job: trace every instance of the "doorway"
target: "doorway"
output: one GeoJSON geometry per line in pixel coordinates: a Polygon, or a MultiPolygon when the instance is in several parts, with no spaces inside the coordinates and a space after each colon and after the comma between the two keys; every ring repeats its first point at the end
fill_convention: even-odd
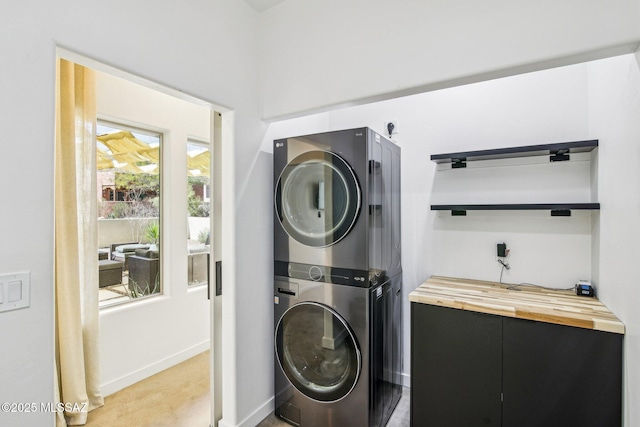
{"type": "MultiPolygon", "coordinates": [[[[220,152],[221,114],[215,106],[60,49],[60,57],[92,69],[96,75],[96,118],[105,131],[101,135],[128,131],[125,140],[141,145],[137,151],[126,145],[117,153],[136,157],[135,161],[125,161],[125,156],[116,158],[116,145],[109,146],[104,153],[113,163],[113,182],[101,183],[100,191],[96,188],[97,205],[110,205],[97,220],[99,246],[95,248],[98,259],[103,257],[121,270],[120,291],[124,297],[100,308],[100,324],[99,345],[102,394],[107,396],[213,348],[216,335],[214,306],[220,305],[215,296],[215,261],[220,255],[219,229],[220,216],[213,213],[220,211],[216,204],[216,194],[220,188],[219,158],[214,157],[220,152]],[[202,180],[188,181],[189,171],[195,174],[194,163],[189,161],[189,146],[195,141],[204,148],[200,153],[210,161],[198,163],[209,182],[202,180]],[[121,207],[132,208],[133,204],[155,206],[158,211],[145,210],[146,216],[112,214],[118,202],[121,207]],[[195,235],[200,252],[196,257],[189,252],[194,246],[194,234],[189,232],[189,223],[208,221],[195,235]],[[138,295],[131,292],[131,281],[134,275],[136,284],[144,281],[151,292],[138,295]],[[212,215],[199,215],[199,221],[190,221],[188,202],[199,204],[198,212],[212,215]],[[144,135],[156,135],[161,142],[157,147],[145,140],[144,135]],[[214,230],[201,243],[198,238],[204,229],[214,230]],[[129,174],[128,179],[115,178],[117,174],[129,174]],[[156,243],[158,248],[141,247],[156,243]],[[140,184],[140,176],[148,180],[140,184]]],[[[209,356],[211,366],[218,347],[209,356]]],[[[214,373],[211,369],[210,377],[213,385],[214,373]]],[[[117,281],[115,275],[111,273],[111,281],[117,281]]],[[[209,413],[216,413],[213,407],[208,409],[209,413]]]]}

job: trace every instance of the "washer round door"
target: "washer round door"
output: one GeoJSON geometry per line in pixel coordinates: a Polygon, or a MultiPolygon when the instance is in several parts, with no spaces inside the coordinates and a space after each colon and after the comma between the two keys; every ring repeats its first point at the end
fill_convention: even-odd
{"type": "Polygon", "coordinates": [[[334,244],[346,236],[353,226],[359,213],[361,202],[361,194],[356,177],[349,165],[338,155],[325,151],[309,151],[298,156],[288,163],[278,179],[275,196],[276,212],[282,226],[289,236],[305,245],[315,247],[325,247],[334,244]]]}
{"type": "Polygon", "coordinates": [[[328,306],[313,302],[305,302],[293,306],[286,311],[278,323],[275,336],[276,354],[281,368],[292,385],[302,393],[313,400],[324,402],[331,402],[339,400],[348,395],[357,383],[361,369],[361,353],[354,336],[344,319],[328,306]]]}

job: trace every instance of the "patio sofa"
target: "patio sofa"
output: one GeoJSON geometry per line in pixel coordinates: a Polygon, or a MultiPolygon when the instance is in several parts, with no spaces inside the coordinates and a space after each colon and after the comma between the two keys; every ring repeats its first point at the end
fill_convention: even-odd
{"type": "Polygon", "coordinates": [[[130,257],[136,255],[136,249],[148,249],[150,244],[140,244],[136,242],[130,243],[117,243],[111,244],[111,259],[115,261],[119,261],[123,263],[124,267],[124,271],[129,269],[129,265],[128,261],[130,257]]]}
{"type": "Polygon", "coordinates": [[[156,289],[156,281],[159,281],[159,251],[140,248],[134,252],[134,255],[128,257],[129,269],[129,285],[130,291],[135,285],[135,291],[144,295],[150,295],[154,290],[159,291],[159,285],[156,289]]]}

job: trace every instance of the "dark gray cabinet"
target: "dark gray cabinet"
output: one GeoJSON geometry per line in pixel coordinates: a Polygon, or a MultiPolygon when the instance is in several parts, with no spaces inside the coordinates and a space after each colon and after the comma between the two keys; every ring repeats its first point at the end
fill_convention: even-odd
{"type": "Polygon", "coordinates": [[[414,303],[411,303],[411,426],[419,427],[426,426],[450,427],[469,426],[501,426],[501,380],[502,360],[501,351],[502,329],[500,317],[484,314],[414,303]]]}
{"type": "Polygon", "coordinates": [[[622,360],[622,335],[618,334],[428,305],[412,302],[411,310],[411,425],[417,427],[499,426],[510,427],[561,427],[621,426],[622,360]]]}
{"type": "Polygon", "coordinates": [[[504,392],[503,426],[535,427],[544,426],[582,427],[595,426],[620,426],[622,422],[621,400],[622,396],[622,335],[613,333],[505,317],[503,321],[503,388],[504,392]]]}

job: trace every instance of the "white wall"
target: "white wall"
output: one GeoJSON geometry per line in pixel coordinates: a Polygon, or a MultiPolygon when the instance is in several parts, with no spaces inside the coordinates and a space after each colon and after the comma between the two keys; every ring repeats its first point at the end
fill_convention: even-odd
{"type": "Polygon", "coordinates": [[[115,218],[113,219],[98,219],[97,223],[98,227],[98,248],[105,248],[110,247],[110,244],[120,242],[138,242],[145,238],[144,234],[145,228],[149,222],[148,218],[140,219],[127,219],[115,218]]]}
{"type": "MultiPolygon", "coordinates": [[[[0,402],[53,402],[53,326],[53,198],[52,194],[54,131],[53,125],[54,107],[54,51],[52,42],[35,34],[8,26],[3,12],[0,18],[0,56],[13,65],[0,70],[0,111],[6,136],[0,144],[0,187],[3,195],[0,231],[4,244],[0,246],[0,271],[7,273],[29,270],[31,274],[30,308],[0,314],[0,341],[4,344],[1,356],[0,383],[7,386],[0,387],[0,402]],[[40,189],[37,198],[33,193],[33,189],[40,189]],[[40,244],[33,244],[35,238],[40,244]]],[[[52,425],[53,418],[51,414],[38,413],[29,415],[0,413],[0,424],[7,425],[43,426],[52,425]]]]}
{"type": "MultiPolygon", "coordinates": [[[[444,81],[448,86],[468,75],[513,67],[531,61],[544,61],[539,66],[580,59],[573,54],[607,55],[607,46],[620,45],[626,50],[638,40],[638,0],[614,3],[567,1],[553,7],[559,10],[533,10],[533,2],[491,2],[491,8],[476,10],[472,1],[447,13],[448,2],[438,2],[439,13],[421,17],[425,2],[401,3],[404,11],[389,29],[382,24],[388,13],[388,2],[356,0],[347,5],[336,0],[327,2],[287,1],[271,9],[259,35],[257,13],[240,0],[170,2],[57,0],[4,1],[0,18],[0,54],[4,65],[0,71],[0,115],[3,119],[3,139],[0,145],[0,178],[3,208],[0,218],[0,272],[32,271],[31,308],[0,314],[0,342],[7,343],[0,357],[0,385],[0,401],[47,402],[53,401],[53,159],[55,54],[58,46],[228,109],[223,115],[223,249],[223,426],[250,425],[269,411],[272,395],[271,214],[270,156],[259,151],[265,129],[260,122],[257,67],[262,66],[263,116],[274,117],[366,98],[387,97],[399,91],[418,91],[444,81]],[[385,59],[378,51],[391,46],[401,49],[395,61],[385,59]],[[500,35],[519,28],[530,29],[516,42],[500,35]],[[492,19],[501,19],[504,25],[492,26],[492,19]],[[457,22],[474,31],[464,33],[457,22]],[[549,35],[534,34],[534,26],[549,35]],[[264,45],[259,60],[258,40],[264,45]],[[350,56],[358,50],[363,60],[350,56]],[[355,28],[358,18],[367,24],[355,28]]],[[[53,424],[52,414],[0,414],[0,425],[40,426],[53,424]]],[[[426,262],[419,263],[410,279],[414,281],[426,275],[426,262]]],[[[415,207],[428,202],[416,196],[415,207]]],[[[424,223],[413,229],[424,232],[424,223]]],[[[336,120],[336,127],[348,124],[336,120]]]]}
{"type": "Polygon", "coordinates": [[[407,384],[410,370],[409,347],[410,342],[408,293],[431,275],[445,275],[498,281],[501,269],[495,259],[496,243],[505,241],[512,250],[509,260],[513,269],[504,273],[503,280],[510,283],[528,282],[558,288],[570,287],[580,278],[591,278],[593,271],[600,270],[599,291],[603,301],[627,324],[626,349],[626,425],[637,425],[640,414],[629,402],[635,402],[640,389],[638,370],[630,361],[638,359],[638,316],[633,309],[637,298],[631,297],[633,278],[638,275],[637,255],[640,178],[634,163],[640,159],[639,85],[637,65],[631,54],[621,57],[521,75],[272,123],[265,138],[263,149],[269,151],[273,139],[303,134],[363,126],[369,126],[382,133],[385,120],[399,120],[399,133],[393,138],[402,148],[402,241],[404,278],[404,373],[407,384]],[[549,164],[548,158],[483,162],[468,170],[438,170],[429,159],[431,154],[479,149],[593,139],[600,139],[601,146],[594,155],[573,155],[571,163],[549,164]],[[453,217],[430,212],[430,203],[590,202],[597,192],[602,204],[602,213],[574,212],[571,218],[550,217],[548,212],[486,213],[469,212],[467,217],[453,217]],[[592,218],[602,222],[600,234],[592,235],[592,218]],[[600,252],[592,253],[592,239],[601,240],[600,252]]]}
{"type": "MultiPolygon", "coordinates": [[[[4,65],[0,71],[0,115],[3,119],[3,138],[0,144],[0,180],[3,198],[0,226],[0,272],[29,270],[32,274],[31,306],[26,309],[0,314],[0,342],[4,343],[0,361],[0,402],[53,402],[53,156],[55,57],[58,46],[184,93],[233,110],[223,115],[223,156],[224,172],[223,215],[227,218],[223,232],[223,260],[226,291],[224,297],[224,358],[233,361],[239,353],[244,364],[260,371],[262,375],[252,379],[250,370],[230,362],[224,366],[224,416],[228,425],[236,425],[273,396],[268,380],[272,368],[264,361],[262,349],[271,348],[270,333],[253,341],[245,339],[255,329],[244,324],[245,317],[271,322],[271,306],[267,296],[271,271],[269,261],[252,262],[270,246],[270,219],[243,213],[236,219],[235,210],[252,207],[253,201],[262,197],[265,166],[256,163],[263,131],[258,114],[258,54],[257,13],[242,1],[226,0],[171,2],[60,0],[56,1],[31,0],[22,2],[3,2],[0,18],[0,53],[4,65]],[[244,288],[234,293],[236,281],[244,288]],[[250,261],[254,267],[248,271],[245,267],[250,261]]],[[[0,425],[44,426],[53,424],[53,414],[0,414],[0,425]]]]}
{"type": "Polygon", "coordinates": [[[640,313],[638,309],[640,298],[637,293],[636,278],[640,276],[640,248],[640,169],[638,165],[640,158],[640,72],[638,64],[631,55],[596,62],[588,65],[589,79],[589,117],[590,133],[600,138],[601,144],[598,155],[598,190],[601,207],[601,213],[596,231],[599,242],[599,257],[595,259],[599,272],[598,289],[600,298],[626,325],[625,347],[625,426],[640,426],[640,409],[637,404],[640,400],[640,313]]]}
{"type": "Polygon", "coordinates": [[[262,113],[268,119],[287,117],[358,102],[384,99],[508,75],[604,57],[613,53],[633,52],[640,41],[640,1],[593,1],[567,0],[560,2],[534,2],[523,0],[458,1],[374,0],[296,0],[282,3],[261,14],[260,50],[262,113]]]}
{"type": "MultiPolygon", "coordinates": [[[[187,165],[187,139],[208,140],[211,129],[209,109],[98,71],[96,78],[97,118],[162,133],[161,154],[162,167],[161,222],[162,276],[163,296],[119,306],[102,309],[100,313],[100,362],[102,392],[108,395],[209,348],[209,306],[206,287],[188,288],[187,279],[187,165]]],[[[99,239],[107,244],[132,241],[131,236],[119,241],[117,234],[103,226],[112,224],[131,233],[130,227],[121,220],[100,220],[103,225],[99,230],[99,239]]]]}

